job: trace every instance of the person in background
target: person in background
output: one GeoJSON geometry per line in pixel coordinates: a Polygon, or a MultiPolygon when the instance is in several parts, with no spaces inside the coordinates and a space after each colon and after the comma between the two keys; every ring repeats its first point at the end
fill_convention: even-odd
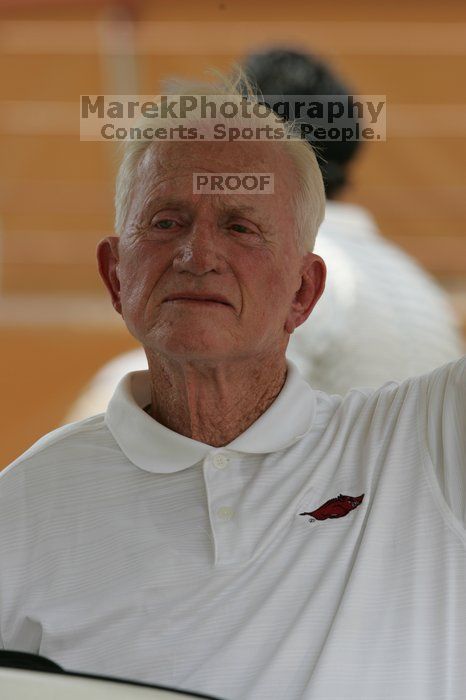
{"type": "MultiPolygon", "coordinates": [[[[327,262],[327,283],[325,292],[310,319],[296,330],[290,339],[287,355],[313,387],[332,394],[345,394],[350,388],[360,386],[375,388],[390,380],[399,381],[428,371],[462,355],[464,348],[458,324],[446,294],[415,260],[381,235],[371,213],[359,206],[339,201],[341,196],[349,191],[352,166],[361,147],[361,141],[328,141],[318,143],[320,153],[319,164],[322,172],[327,200],[325,217],[316,243],[316,250],[327,262]]],[[[243,69],[263,95],[349,95],[351,91],[326,63],[309,54],[286,48],[277,47],[248,55],[243,59],[243,69]]],[[[64,420],[70,422],[104,411],[120,378],[127,372],[147,368],[146,358],[141,348],[114,358],[98,372],[70,409],[64,420]]]]}

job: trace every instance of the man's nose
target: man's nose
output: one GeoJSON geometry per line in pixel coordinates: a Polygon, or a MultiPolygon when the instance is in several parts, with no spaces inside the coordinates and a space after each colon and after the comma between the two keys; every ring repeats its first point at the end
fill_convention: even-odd
{"type": "Polygon", "coordinates": [[[224,271],[226,263],[220,249],[221,243],[220,238],[220,234],[212,225],[199,222],[191,228],[190,232],[183,239],[173,261],[173,268],[178,272],[189,272],[194,275],[202,275],[212,271],[217,272],[224,271]]]}

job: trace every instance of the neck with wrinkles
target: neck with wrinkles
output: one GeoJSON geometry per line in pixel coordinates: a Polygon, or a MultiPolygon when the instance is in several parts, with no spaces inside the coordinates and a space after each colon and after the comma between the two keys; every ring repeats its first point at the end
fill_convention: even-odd
{"type": "Polygon", "coordinates": [[[266,411],[281,391],[286,379],[286,360],[284,355],[223,363],[195,362],[182,362],[146,352],[148,359],[152,402],[148,412],[158,422],[173,431],[203,443],[218,447],[226,445],[240,435],[266,411]]]}

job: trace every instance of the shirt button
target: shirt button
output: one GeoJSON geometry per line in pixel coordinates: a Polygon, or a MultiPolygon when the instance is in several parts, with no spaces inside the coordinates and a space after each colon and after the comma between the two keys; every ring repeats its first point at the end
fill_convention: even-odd
{"type": "Polygon", "coordinates": [[[217,512],[218,517],[222,520],[226,521],[231,519],[234,515],[234,511],[231,507],[223,506],[225,507],[220,507],[217,512]]]}
{"type": "Polygon", "coordinates": [[[216,468],[221,469],[225,468],[227,465],[229,460],[228,459],[224,454],[220,453],[216,453],[213,457],[213,462],[216,468]]]}

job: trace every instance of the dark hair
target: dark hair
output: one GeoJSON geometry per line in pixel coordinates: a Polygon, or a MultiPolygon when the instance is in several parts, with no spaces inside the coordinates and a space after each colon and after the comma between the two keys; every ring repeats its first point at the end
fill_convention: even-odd
{"type": "MultiPolygon", "coordinates": [[[[347,86],[336,76],[324,62],[309,54],[285,48],[274,48],[258,53],[251,53],[243,59],[242,66],[247,76],[256,86],[262,95],[347,95],[352,93],[347,86]]],[[[361,145],[360,141],[332,141],[318,141],[316,153],[323,178],[327,197],[331,198],[347,184],[347,164],[351,161],[361,145]]],[[[258,98],[260,102],[268,102],[259,94],[258,98]]],[[[309,123],[311,119],[307,118],[301,121],[309,123]]],[[[317,143],[309,141],[315,147],[317,143]]]]}

